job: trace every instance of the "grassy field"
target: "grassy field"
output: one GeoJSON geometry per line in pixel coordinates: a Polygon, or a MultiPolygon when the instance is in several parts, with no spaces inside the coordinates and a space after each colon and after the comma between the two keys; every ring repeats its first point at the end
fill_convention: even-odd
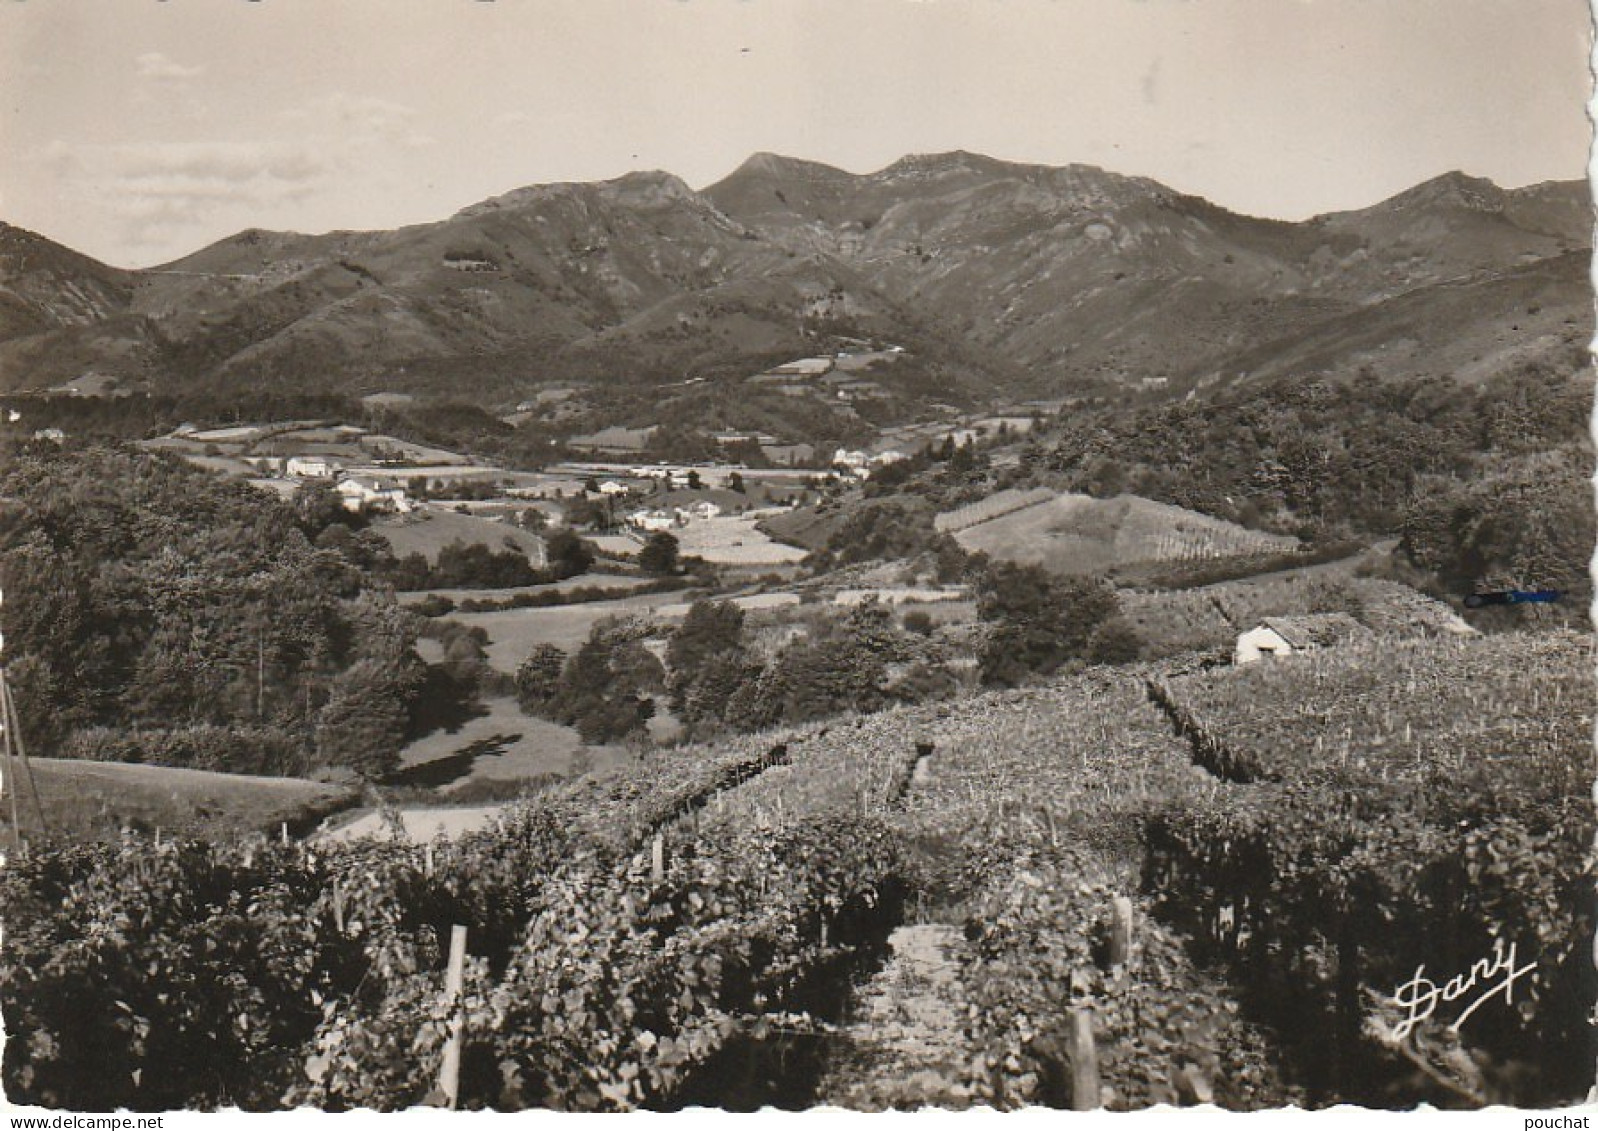
{"type": "MultiPolygon", "coordinates": [[[[168,767],[36,758],[31,761],[49,831],[81,838],[115,836],[125,824],[148,829],[160,828],[171,835],[188,834],[221,837],[257,830],[275,830],[285,821],[296,831],[305,830],[324,817],[356,803],[359,791],[347,786],[318,783],[301,779],[248,776],[168,767]]],[[[21,823],[26,834],[37,829],[37,818],[27,811],[25,795],[21,823]]],[[[10,839],[9,805],[0,820],[5,830],[0,839],[10,839]]]]}
{"type": "Polygon", "coordinates": [[[537,609],[517,609],[488,613],[452,614],[451,618],[465,625],[483,627],[489,636],[488,661],[493,668],[510,674],[539,644],[550,643],[569,652],[581,645],[596,622],[607,617],[650,614],[660,606],[682,602],[679,593],[664,593],[606,601],[537,609]]]}
{"type": "Polygon", "coordinates": [[[421,553],[430,563],[437,561],[439,551],[453,541],[485,545],[496,552],[511,546],[527,554],[534,564],[541,565],[544,560],[544,541],[536,535],[513,526],[447,510],[428,508],[406,516],[399,516],[374,522],[371,528],[388,541],[396,556],[403,557],[411,553],[421,553]]]}
{"type": "Polygon", "coordinates": [[[583,743],[573,729],[524,715],[512,698],[494,698],[484,703],[485,713],[470,719],[454,731],[440,730],[412,742],[401,752],[401,774],[435,766],[461,776],[441,785],[445,788],[476,777],[509,780],[572,772],[574,756],[583,743]]]}
{"type": "MultiPolygon", "coordinates": [[[[486,827],[505,808],[503,804],[468,806],[405,807],[396,811],[407,840],[423,844],[440,836],[448,838],[486,827]]],[[[317,840],[336,842],[349,841],[371,836],[384,837],[389,835],[386,816],[378,811],[367,810],[346,823],[337,824],[318,834],[317,840]]]]}
{"type": "Polygon", "coordinates": [[[674,532],[683,555],[700,557],[712,563],[735,565],[779,565],[800,561],[807,555],[805,550],[778,542],[755,526],[762,519],[757,516],[719,516],[708,520],[697,520],[674,532]]]}
{"type": "Polygon", "coordinates": [[[446,597],[458,603],[468,600],[502,600],[521,594],[565,592],[581,588],[596,588],[608,590],[630,590],[649,583],[655,579],[642,576],[596,573],[588,573],[545,585],[492,589],[465,589],[451,588],[413,591],[397,594],[402,604],[413,604],[434,595],[446,597]]]}

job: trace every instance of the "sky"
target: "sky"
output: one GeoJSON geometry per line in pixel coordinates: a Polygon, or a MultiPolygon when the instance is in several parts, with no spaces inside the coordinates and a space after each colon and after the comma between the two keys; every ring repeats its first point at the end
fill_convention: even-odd
{"type": "Polygon", "coordinates": [[[612,178],[634,169],[666,169],[700,189],[764,150],[870,173],[906,154],[962,149],[1037,164],[1085,163],[1152,178],[1244,213],[1290,219],[1367,205],[1455,168],[1509,186],[1582,177],[1587,166],[1590,18],[1585,0],[0,0],[0,218],[122,267],[164,263],[247,227],[317,232],[340,228],[385,228],[442,219],[471,203],[527,184],[612,178]]]}

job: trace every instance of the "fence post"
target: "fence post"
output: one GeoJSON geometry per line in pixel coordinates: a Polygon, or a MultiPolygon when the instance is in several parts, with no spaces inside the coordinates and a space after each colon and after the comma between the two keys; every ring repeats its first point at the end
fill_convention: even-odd
{"type": "Polygon", "coordinates": [[[1186,1064],[1176,1075],[1177,1092],[1186,1103],[1209,1104],[1214,1102],[1213,1088],[1196,1065],[1186,1064]]]}
{"type": "Polygon", "coordinates": [[[446,1002],[451,1007],[450,1034],[444,1047],[438,1087],[448,1108],[453,1109],[458,1105],[462,1019],[457,1005],[463,987],[464,965],[467,935],[467,927],[457,924],[452,926],[445,992],[446,1002]]]}
{"type": "Polygon", "coordinates": [[[344,897],[339,880],[335,877],[332,883],[332,907],[336,931],[341,937],[344,933],[344,897]]]}
{"type": "Polygon", "coordinates": [[[1129,897],[1117,896],[1112,899],[1112,908],[1109,953],[1109,961],[1112,968],[1119,966],[1123,967],[1128,964],[1133,936],[1133,908],[1129,897]]]}
{"type": "Polygon", "coordinates": [[[651,857],[651,877],[654,882],[660,882],[664,879],[665,869],[664,836],[658,833],[653,837],[651,857]]]}
{"type": "Polygon", "coordinates": [[[280,842],[282,846],[287,847],[290,843],[289,829],[286,820],[280,825],[280,842]]]}
{"type": "Polygon", "coordinates": [[[434,875],[435,865],[435,857],[433,845],[430,842],[424,846],[424,866],[426,876],[430,878],[434,875]]]}
{"type": "Polygon", "coordinates": [[[1094,1040],[1091,1014],[1087,1010],[1073,1009],[1070,1013],[1071,1026],[1069,1047],[1072,1087],[1072,1110],[1085,1111],[1098,1109],[1101,1105],[1098,1063],[1094,1040]]]}

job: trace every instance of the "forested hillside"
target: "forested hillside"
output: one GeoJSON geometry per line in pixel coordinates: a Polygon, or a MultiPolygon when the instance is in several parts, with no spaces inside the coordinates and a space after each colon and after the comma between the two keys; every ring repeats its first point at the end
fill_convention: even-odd
{"type": "Polygon", "coordinates": [[[341,530],[317,540],[338,513],[284,504],[242,483],[219,480],[180,462],[107,446],[72,450],[36,445],[7,453],[0,465],[0,554],[5,563],[6,659],[34,752],[273,774],[303,774],[320,767],[343,766],[365,773],[382,772],[398,749],[425,672],[414,653],[411,620],[357,563],[362,543],[341,530]]]}
{"type": "Polygon", "coordinates": [[[1188,402],[1127,411],[1103,411],[1070,417],[1030,452],[1029,471],[1101,497],[1126,491],[1258,527],[1318,538],[1365,534],[1401,535],[1408,558],[1461,592],[1478,583],[1584,591],[1594,531],[1589,482],[1593,459],[1587,422],[1592,390],[1586,357],[1576,353],[1557,366],[1534,366],[1467,390],[1444,378],[1396,380],[1369,373],[1348,383],[1276,381],[1223,402],[1188,402]]]}

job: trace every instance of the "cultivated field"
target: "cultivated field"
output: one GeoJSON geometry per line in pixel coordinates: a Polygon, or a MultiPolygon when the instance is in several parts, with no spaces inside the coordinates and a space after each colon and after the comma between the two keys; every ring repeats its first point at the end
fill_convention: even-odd
{"type": "Polygon", "coordinates": [[[0,877],[27,930],[7,957],[41,979],[7,993],[26,1043],[28,1094],[117,1106],[197,1106],[212,1097],[260,1106],[407,1107],[433,1089],[449,1028],[439,1008],[448,927],[464,927],[468,954],[458,1015],[462,1064],[462,1106],[612,1111],[646,1108],[917,1104],[1136,1108],[1207,1103],[1241,1109],[1332,1103],[1550,1106],[1582,1095],[1591,1063],[1567,1055],[1584,1030],[1590,910],[1582,899],[1594,824],[1577,768],[1590,765],[1590,637],[1560,633],[1362,646],[1182,677],[1151,666],[1088,670],[1037,688],[996,692],[662,751],[608,767],[503,808],[417,809],[400,840],[358,837],[376,818],[308,851],[258,842],[154,851],[125,845],[0,877]],[[1457,1032],[1439,1022],[1402,1056],[1391,1051],[1388,993],[1420,963],[1463,971],[1506,931],[1530,963],[1513,1007],[1491,1000],[1457,1032]],[[214,1075],[174,1082],[161,1073],[73,1075],[46,1055],[68,1033],[142,1067],[150,1057],[117,1027],[117,1009],[65,1012],[53,1005],[68,984],[95,1000],[124,1003],[173,1058],[212,1048],[214,1075]],[[228,1026],[243,1010],[271,1034],[275,1056],[167,1022],[174,1006],[143,993],[149,968],[204,988],[228,1026]],[[97,900],[60,907],[58,867],[97,900]],[[65,967],[46,961],[66,936],[80,941],[65,967]],[[253,907],[247,935],[231,927],[234,903],[253,907]],[[140,914],[160,890],[162,917],[140,914]]]}
{"type": "Polygon", "coordinates": [[[1563,632],[1417,640],[1370,639],[1240,667],[1225,667],[1160,682],[1161,693],[1196,737],[1198,754],[1215,773],[1241,781],[1337,778],[1449,782],[1457,789],[1480,777],[1521,779],[1525,793],[1561,797],[1581,793],[1592,778],[1593,707],[1590,691],[1594,655],[1590,637],[1563,632]]]}
{"type": "Polygon", "coordinates": [[[1103,500],[1084,495],[1063,494],[1048,502],[1035,502],[1034,493],[1022,493],[1007,511],[1002,504],[996,517],[958,527],[954,536],[964,549],[984,552],[998,559],[1040,565],[1059,573],[1107,573],[1119,567],[1151,563],[1205,560],[1288,552],[1298,547],[1297,539],[1254,531],[1182,508],[1125,495],[1103,500]]]}
{"type": "Polygon", "coordinates": [[[484,702],[484,713],[467,720],[457,730],[438,730],[407,745],[401,753],[400,776],[411,778],[439,777],[438,785],[446,791],[473,781],[534,779],[547,775],[566,776],[572,772],[582,741],[573,729],[523,714],[513,699],[495,697],[484,702]]]}
{"type": "Polygon", "coordinates": [[[1354,576],[1350,560],[1183,590],[1148,591],[1124,590],[1118,594],[1124,616],[1144,643],[1146,655],[1172,656],[1191,651],[1230,650],[1239,633],[1257,626],[1264,617],[1345,611],[1381,635],[1410,638],[1470,636],[1474,630],[1446,605],[1398,583],[1354,576]]]}

